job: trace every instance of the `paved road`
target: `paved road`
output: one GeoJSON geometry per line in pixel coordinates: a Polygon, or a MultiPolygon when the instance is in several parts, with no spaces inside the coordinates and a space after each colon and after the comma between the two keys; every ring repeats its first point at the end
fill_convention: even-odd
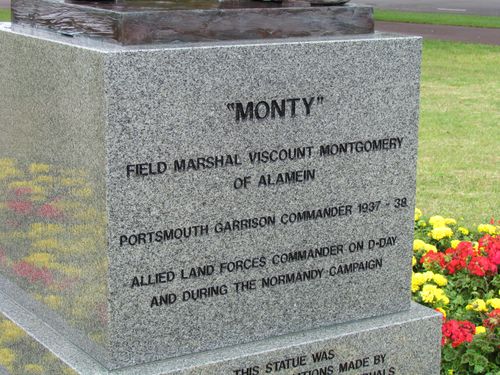
{"type": "Polygon", "coordinates": [[[399,33],[424,36],[424,38],[435,39],[459,41],[475,43],[479,43],[496,45],[500,45],[500,29],[492,29],[465,27],[438,25],[429,25],[391,22],[376,22],[376,30],[379,31],[395,32],[399,33]]]}
{"type": "Polygon", "coordinates": [[[500,0],[352,0],[352,2],[372,5],[378,8],[387,9],[391,9],[409,11],[438,12],[460,14],[472,14],[494,16],[500,16],[500,0]]]}

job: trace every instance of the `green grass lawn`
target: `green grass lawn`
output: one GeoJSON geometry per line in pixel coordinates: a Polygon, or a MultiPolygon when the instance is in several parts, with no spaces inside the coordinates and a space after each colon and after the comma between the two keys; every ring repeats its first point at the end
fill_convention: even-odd
{"type": "Polygon", "coordinates": [[[10,9],[8,9],[0,8],[0,22],[10,21],[10,9]]]}
{"type": "Polygon", "coordinates": [[[399,11],[375,9],[375,19],[378,21],[386,21],[412,23],[433,24],[459,26],[464,26],[490,28],[500,28],[500,17],[488,16],[463,15],[459,14],[435,13],[404,12],[399,11]]]}
{"type": "Polygon", "coordinates": [[[425,40],[424,45],[421,103],[421,120],[420,124],[417,195],[417,206],[421,208],[428,214],[442,214],[457,218],[463,217],[469,225],[484,222],[494,215],[500,221],[500,47],[474,44],[425,40]]]}

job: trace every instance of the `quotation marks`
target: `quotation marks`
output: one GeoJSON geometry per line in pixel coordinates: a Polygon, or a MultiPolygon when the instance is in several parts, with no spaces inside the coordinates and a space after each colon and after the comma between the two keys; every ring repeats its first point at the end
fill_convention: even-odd
{"type": "Polygon", "coordinates": [[[309,116],[314,105],[322,105],[324,101],[324,96],[319,96],[315,97],[291,98],[264,100],[257,102],[251,101],[244,103],[238,101],[225,104],[228,110],[235,113],[235,118],[236,122],[248,120],[262,120],[268,118],[272,119],[289,117],[292,118],[301,115],[309,116]]]}

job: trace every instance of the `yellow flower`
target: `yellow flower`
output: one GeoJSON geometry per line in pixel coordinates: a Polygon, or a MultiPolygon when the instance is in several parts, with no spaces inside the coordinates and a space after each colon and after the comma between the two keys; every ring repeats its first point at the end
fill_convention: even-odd
{"type": "Polygon", "coordinates": [[[422,281],[422,278],[415,275],[422,275],[419,273],[412,273],[411,285],[411,289],[413,293],[414,293],[419,290],[421,284],[425,283],[425,280],[422,281]]]}
{"type": "Polygon", "coordinates": [[[427,280],[426,276],[424,276],[424,274],[416,272],[418,273],[412,273],[412,291],[414,292],[418,290],[421,285],[425,284],[427,280]]]}
{"type": "Polygon", "coordinates": [[[463,227],[459,227],[458,230],[458,231],[464,235],[468,235],[470,233],[468,229],[463,227]]]}
{"type": "Polygon", "coordinates": [[[65,367],[62,369],[63,375],[78,375],[78,373],[69,367],[65,367]]]}
{"type": "Polygon", "coordinates": [[[61,184],[64,186],[75,186],[84,185],[86,182],[87,181],[83,178],[62,178],[61,180],[61,184]]]}
{"type": "Polygon", "coordinates": [[[66,176],[81,177],[87,176],[88,174],[85,170],[79,169],[63,169],[61,173],[61,174],[66,176]]]}
{"type": "Polygon", "coordinates": [[[4,366],[4,367],[8,368],[12,365],[16,358],[16,356],[14,352],[10,349],[6,348],[0,348],[0,365],[4,366]]]}
{"type": "Polygon", "coordinates": [[[443,290],[438,288],[435,293],[435,297],[437,301],[437,302],[441,302],[445,305],[448,305],[450,301],[449,302],[449,298],[448,298],[443,290]]]}
{"type": "Polygon", "coordinates": [[[98,332],[93,332],[89,334],[89,338],[94,342],[99,344],[104,345],[107,343],[107,339],[105,335],[101,332],[100,331],[98,332]]]}
{"type": "Polygon", "coordinates": [[[422,288],[420,295],[423,301],[427,303],[437,303],[441,302],[445,305],[449,304],[449,299],[443,290],[432,284],[425,284],[422,288]]]}
{"type": "Polygon", "coordinates": [[[446,225],[456,225],[457,223],[455,219],[451,218],[445,218],[444,220],[446,225]]]}
{"type": "Polygon", "coordinates": [[[487,306],[485,301],[481,299],[476,299],[466,306],[466,310],[471,310],[479,312],[487,312],[488,310],[487,306]]]}
{"type": "Polygon", "coordinates": [[[493,235],[496,233],[496,228],[494,225],[488,224],[482,224],[478,226],[478,230],[480,233],[484,233],[488,234],[493,235]]]}
{"type": "Polygon", "coordinates": [[[426,281],[430,281],[433,280],[434,274],[432,271],[427,271],[423,273],[424,278],[425,276],[426,281]]]}
{"type": "Polygon", "coordinates": [[[32,188],[31,189],[31,194],[38,195],[45,195],[46,191],[43,187],[33,184],[32,188]]]}
{"type": "Polygon", "coordinates": [[[22,174],[21,173],[17,168],[8,166],[4,167],[1,167],[0,165],[0,180],[6,179],[10,177],[18,177],[22,174]]]}
{"type": "Polygon", "coordinates": [[[23,337],[24,337],[24,333],[22,329],[12,322],[8,320],[4,320],[0,322],[0,343],[4,344],[8,344],[16,342],[23,337]]]}
{"type": "Polygon", "coordinates": [[[10,183],[9,182],[8,188],[12,190],[19,188],[30,188],[32,189],[38,186],[31,181],[15,181],[10,183]]]}
{"type": "Polygon", "coordinates": [[[15,165],[16,164],[16,160],[11,158],[0,158],[0,168],[9,167],[11,167],[15,165]]]}
{"type": "Polygon", "coordinates": [[[54,180],[55,179],[51,176],[45,175],[41,175],[34,178],[34,180],[36,183],[47,184],[52,184],[54,180]]]}
{"type": "Polygon", "coordinates": [[[84,187],[86,188],[76,189],[72,189],[71,192],[72,195],[79,198],[87,198],[91,196],[92,196],[93,190],[92,192],[92,188],[88,187],[84,187]]]}
{"type": "Polygon", "coordinates": [[[50,168],[48,164],[36,163],[32,163],[29,168],[30,173],[35,174],[44,173],[48,173],[50,168]]]}
{"type": "Polygon", "coordinates": [[[446,227],[434,227],[429,234],[429,236],[435,240],[439,241],[445,238],[453,236],[453,232],[450,228],[446,227]]]}
{"type": "Polygon", "coordinates": [[[31,374],[36,375],[41,374],[39,375],[45,374],[45,370],[44,367],[41,366],[36,364],[28,364],[24,366],[24,371],[25,369],[26,374],[31,374]]]}
{"type": "Polygon", "coordinates": [[[454,375],[454,370],[453,369],[449,369],[448,371],[448,375],[454,375]]]}
{"type": "Polygon", "coordinates": [[[413,256],[412,259],[412,266],[415,266],[417,264],[417,260],[415,256],[413,256]]]}
{"type": "MultiPolygon", "coordinates": [[[[493,299],[488,299],[486,302],[486,304],[490,306],[494,309],[500,309],[500,298],[491,298],[493,299]]],[[[500,294],[500,291],[499,292],[500,294]]]]}
{"type": "Polygon", "coordinates": [[[476,335],[486,333],[486,328],[483,326],[476,326],[475,331],[475,333],[476,335]]]}
{"type": "Polygon", "coordinates": [[[447,315],[445,310],[442,308],[439,307],[435,309],[440,312],[443,316],[445,319],[447,315]]]}
{"type": "Polygon", "coordinates": [[[35,194],[30,197],[30,199],[31,201],[36,202],[41,202],[46,200],[47,198],[47,196],[42,194],[35,194]]]}
{"type": "Polygon", "coordinates": [[[414,220],[414,221],[418,221],[421,217],[422,215],[422,211],[420,209],[416,208],[415,207],[414,220]]]}
{"type": "Polygon", "coordinates": [[[434,228],[438,228],[443,227],[446,225],[445,220],[446,219],[441,216],[437,215],[436,216],[432,216],[429,220],[429,225],[430,223],[433,227],[434,228]]]}
{"type": "Polygon", "coordinates": [[[440,274],[434,274],[433,276],[433,280],[438,286],[442,287],[448,284],[446,283],[448,282],[446,277],[440,274]]]}
{"type": "Polygon", "coordinates": [[[453,249],[457,249],[456,248],[461,241],[459,240],[452,240],[451,242],[451,246],[453,249]]]}
{"type": "Polygon", "coordinates": [[[56,249],[60,248],[60,244],[59,243],[56,239],[52,238],[47,238],[49,239],[40,240],[33,242],[32,246],[33,248],[42,249],[56,249]]]}
{"type": "Polygon", "coordinates": [[[61,266],[57,268],[59,270],[64,273],[68,276],[73,277],[81,277],[82,271],[82,269],[80,268],[75,267],[71,266],[67,266],[61,265],[61,266]]]}
{"type": "Polygon", "coordinates": [[[418,291],[419,289],[419,285],[417,285],[412,279],[411,288],[412,293],[414,293],[418,291]]]}
{"type": "Polygon", "coordinates": [[[72,243],[67,244],[67,245],[64,251],[65,252],[73,254],[83,254],[91,252],[96,250],[97,248],[96,243],[95,245],[95,240],[91,238],[82,238],[77,241],[75,241],[72,243]]]}
{"type": "Polygon", "coordinates": [[[35,300],[42,302],[44,297],[44,296],[38,293],[33,293],[32,296],[35,300]]]}
{"type": "Polygon", "coordinates": [[[427,253],[431,251],[437,253],[438,251],[436,247],[436,246],[429,244],[425,244],[425,252],[427,253]]]}
{"type": "MultiPolygon", "coordinates": [[[[32,223],[30,228],[29,235],[31,237],[35,237],[48,236],[58,234],[63,232],[64,231],[64,227],[58,224],[57,224],[32,223]]],[[[57,240],[52,240],[55,241],[57,240]]]]}
{"type": "Polygon", "coordinates": [[[48,268],[50,267],[54,260],[54,256],[52,254],[44,253],[34,253],[22,259],[24,260],[24,261],[37,267],[44,268],[42,267],[48,268]]]}
{"type": "Polygon", "coordinates": [[[427,224],[425,220],[419,220],[417,224],[419,226],[417,227],[422,227],[422,228],[427,226],[427,224]]]}
{"type": "Polygon", "coordinates": [[[434,302],[435,298],[435,293],[437,288],[435,285],[429,284],[425,284],[422,288],[420,295],[423,301],[427,303],[431,303],[434,302]]]}
{"type": "Polygon", "coordinates": [[[413,250],[416,251],[424,250],[425,248],[426,243],[424,241],[417,239],[416,238],[413,242],[413,250]]]}
{"type": "Polygon", "coordinates": [[[49,295],[45,297],[44,296],[43,301],[44,303],[53,309],[55,309],[60,308],[62,304],[62,300],[59,296],[53,295],[49,295]]]}

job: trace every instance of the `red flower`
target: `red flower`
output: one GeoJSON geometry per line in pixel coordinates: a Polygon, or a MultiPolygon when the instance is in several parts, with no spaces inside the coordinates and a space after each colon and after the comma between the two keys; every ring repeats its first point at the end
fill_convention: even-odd
{"type": "Polygon", "coordinates": [[[457,257],[463,258],[463,259],[474,255],[474,248],[472,243],[468,241],[461,241],[457,246],[455,250],[455,253],[457,257]]]}
{"type": "Polygon", "coordinates": [[[482,277],[486,275],[493,275],[498,273],[498,266],[500,263],[500,242],[499,238],[485,235],[478,242],[478,250],[474,250],[472,243],[467,241],[460,242],[455,249],[451,248],[446,250],[444,259],[445,263],[444,267],[449,274],[453,274],[463,269],[467,269],[470,274],[482,277]]]}
{"type": "Polygon", "coordinates": [[[488,274],[497,274],[497,267],[492,263],[490,261],[487,257],[481,256],[476,256],[471,259],[467,267],[470,273],[477,276],[484,276],[488,274]]]}
{"type": "Polygon", "coordinates": [[[24,261],[21,261],[13,265],[12,269],[15,274],[26,279],[31,283],[40,282],[44,284],[45,286],[49,286],[53,281],[53,276],[49,270],[45,268],[39,268],[28,263],[24,261]]]}
{"type": "Polygon", "coordinates": [[[500,309],[496,309],[487,314],[488,318],[487,318],[483,321],[483,325],[488,328],[492,330],[496,327],[500,325],[500,309]]]}
{"type": "Polygon", "coordinates": [[[16,188],[14,191],[15,195],[18,196],[29,194],[32,192],[32,189],[28,187],[19,187],[21,188],[16,188]]]}
{"type": "Polygon", "coordinates": [[[434,265],[439,266],[442,270],[445,266],[445,256],[443,253],[430,251],[428,253],[423,256],[420,260],[420,263],[425,265],[425,268],[428,269],[432,266],[434,265]]]}
{"type": "Polygon", "coordinates": [[[455,348],[465,342],[472,342],[475,331],[475,325],[468,321],[464,321],[448,320],[443,323],[442,329],[442,344],[443,346],[449,343],[455,348]]]}
{"type": "Polygon", "coordinates": [[[462,247],[459,251],[457,245],[457,249],[448,248],[445,253],[446,254],[445,259],[449,261],[446,263],[445,268],[451,275],[462,269],[466,268],[467,264],[467,258],[469,255],[469,251],[468,247],[462,247]]]}
{"type": "Polygon", "coordinates": [[[489,235],[484,235],[479,241],[480,247],[484,249],[484,252],[487,256],[490,262],[496,266],[500,266],[500,238],[497,236],[493,237],[489,235]]]}
{"type": "Polygon", "coordinates": [[[487,247],[490,240],[494,240],[494,238],[487,234],[486,234],[478,240],[479,246],[481,248],[485,248],[487,247]]]}
{"type": "Polygon", "coordinates": [[[8,200],[7,205],[8,208],[16,213],[23,214],[27,214],[31,212],[33,208],[33,206],[31,202],[25,201],[9,201],[8,200]]]}
{"type": "Polygon", "coordinates": [[[498,267],[500,264],[500,248],[499,248],[488,252],[488,258],[492,264],[493,264],[498,267]]]}
{"type": "Polygon", "coordinates": [[[62,216],[62,211],[48,203],[43,205],[38,209],[38,215],[46,218],[53,219],[58,218],[62,216]]]}

